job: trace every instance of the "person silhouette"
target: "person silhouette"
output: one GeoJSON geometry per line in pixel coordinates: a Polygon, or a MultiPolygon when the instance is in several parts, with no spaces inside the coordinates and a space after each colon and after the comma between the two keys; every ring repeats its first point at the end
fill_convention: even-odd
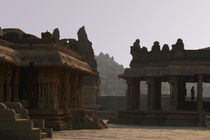
{"type": "Polygon", "coordinates": [[[185,86],[184,91],[184,101],[186,101],[187,94],[187,90],[185,86]]]}
{"type": "Polygon", "coordinates": [[[194,90],[194,86],[192,86],[191,91],[191,101],[194,101],[195,91],[194,90]]]}

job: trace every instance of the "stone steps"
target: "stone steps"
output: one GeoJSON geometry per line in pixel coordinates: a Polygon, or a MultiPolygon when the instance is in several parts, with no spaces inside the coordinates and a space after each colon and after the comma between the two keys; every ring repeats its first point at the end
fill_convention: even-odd
{"type": "Polygon", "coordinates": [[[28,111],[24,109],[20,103],[9,103],[9,102],[5,104],[1,103],[0,104],[0,122],[1,126],[0,129],[0,133],[7,132],[11,132],[9,133],[4,133],[4,135],[0,135],[0,140],[2,136],[3,137],[6,137],[10,139],[16,139],[29,140],[27,139],[34,140],[39,140],[43,138],[47,138],[52,137],[52,130],[44,127],[44,122],[43,120],[42,125],[43,127],[38,128],[40,126],[34,127],[34,123],[33,120],[30,119],[28,115],[28,111]],[[8,106],[9,108],[6,107],[8,106]],[[20,112],[18,113],[15,112],[20,112]]]}

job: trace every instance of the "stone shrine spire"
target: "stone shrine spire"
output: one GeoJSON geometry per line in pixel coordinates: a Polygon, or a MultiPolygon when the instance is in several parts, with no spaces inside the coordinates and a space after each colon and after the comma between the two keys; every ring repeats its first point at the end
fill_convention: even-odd
{"type": "Polygon", "coordinates": [[[55,39],[56,42],[58,42],[60,38],[60,33],[58,28],[55,28],[53,31],[52,38],[55,39]]]}
{"type": "Polygon", "coordinates": [[[78,31],[77,35],[78,33],[78,39],[79,41],[82,40],[80,41],[88,40],[87,34],[85,30],[85,27],[83,25],[78,31]]]}
{"type": "Polygon", "coordinates": [[[3,32],[0,26],[0,37],[3,36],[3,32]]]}

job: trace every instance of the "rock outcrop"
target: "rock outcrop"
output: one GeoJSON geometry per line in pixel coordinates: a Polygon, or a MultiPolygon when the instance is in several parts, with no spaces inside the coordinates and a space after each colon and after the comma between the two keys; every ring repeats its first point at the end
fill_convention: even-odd
{"type": "Polygon", "coordinates": [[[99,55],[95,57],[97,61],[98,66],[98,70],[101,78],[101,95],[104,96],[125,96],[126,90],[126,86],[125,82],[121,79],[118,78],[118,74],[119,74],[123,73],[124,69],[123,65],[118,64],[114,59],[114,57],[111,57],[107,54],[100,53],[99,55]]]}

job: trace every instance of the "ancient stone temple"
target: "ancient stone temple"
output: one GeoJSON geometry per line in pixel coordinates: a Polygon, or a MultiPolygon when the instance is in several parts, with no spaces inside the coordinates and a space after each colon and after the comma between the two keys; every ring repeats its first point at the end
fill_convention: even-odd
{"type": "Polygon", "coordinates": [[[124,73],[118,76],[126,81],[127,85],[126,99],[127,97],[127,111],[123,111],[119,112],[118,119],[112,120],[112,122],[123,123],[131,123],[149,125],[193,125],[191,126],[203,125],[204,115],[209,112],[209,103],[203,101],[203,83],[210,83],[210,53],[209,48],[202,49],[196,50],[185,50],[184,47],[183,41],[180,39],[177,40],[176,44],[172,45],[172,49],[170,50],[168,45],[163,45],[162,49],[157,41],[153,44],[151,51],[148,51],[146,47],[140,47],[140,41],[137,39],[131,47],[130,52],[132,56],[132,59],[130,64],[130,68],[125,69],[124,73]],[[170,86],[170,97],[168,109],[167,111],[163,111],[161,105],[161,86],[162,82],[168,82],[170,86]],[[147,84],[147,107],[146,111],[140,110],[140,101],[141,103],[140,94],[141,96],[140,83],[145,80],[147,84]],[[197,83],[197,91],[191,90],[191,92],[197,92],[196,99],[186,100],[186,83],[197,83]]]}
{"type": "Polygon", "coordinates": [[[25,107],[29,109],[29,114],[31,118],[38,119],[45,119],[46,125],[47,127],[51,127],[55,130],[68,129],[77,128],[77,124],[79,124],[79,129],[85,121],[87,127],[87,123],[94,123],[94,128],[100,127],[97,122],[90,112],[83,109],[81,91],[83,83],[83,76],[97,76],[97,73],[90,68],[89,64],[82,60],[81,56],[76,52],[76,48],[74,40],[59,40],[59,30],[57,29],[53,32],[53,36],[50,32],[41,33],[41,39],[33,35],[26,33],[19,29],[13,29],[9,28],[0,30],[0,102],[21,102],[25,107]]]}

